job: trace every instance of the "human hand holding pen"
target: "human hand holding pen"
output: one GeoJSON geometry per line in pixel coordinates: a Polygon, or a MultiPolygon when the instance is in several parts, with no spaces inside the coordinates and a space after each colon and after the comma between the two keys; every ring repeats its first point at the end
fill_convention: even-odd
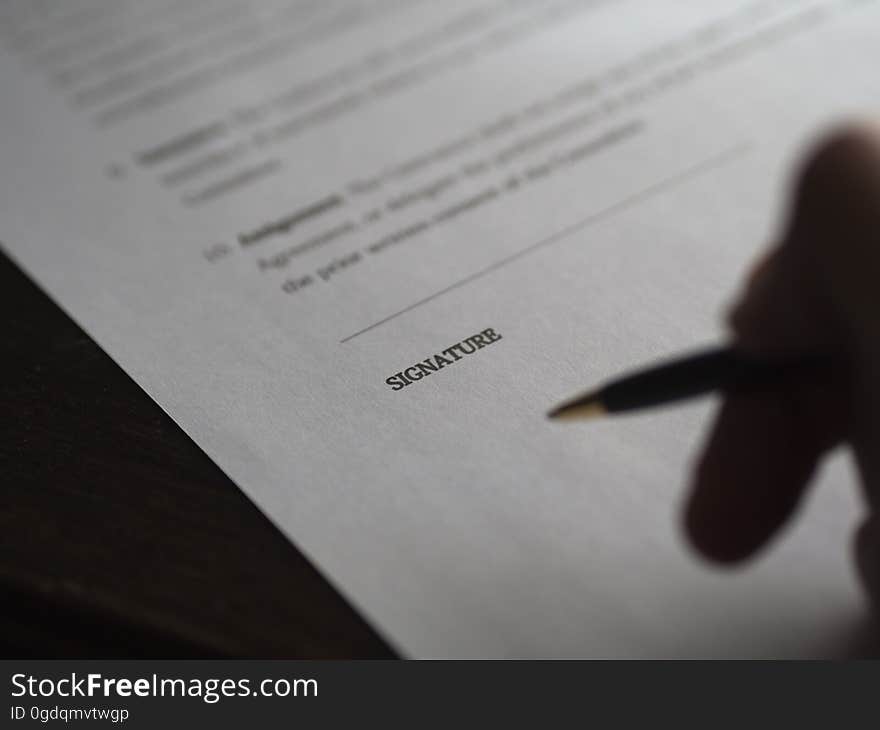
{"type": "Polygon", "coordinates": [[[837,376],[821,381],[795,379],[771,390],[727,395],[695,471],[692,490],[685,513],[686,531],[701,553],[718,562],[733,563],[749,557],[777,531],[794,512],[817,465],[832,448],[844,442],[854,451],[867,500],[869,513],[856,538],[856,563],[869,594],[880,606],[880,340],[880,125],[852,125],[832,135],[813,153],[799,175],[790,216],[781,241],[757,267],[730,318],[736,347],[762,357],[787,357],[818,351],[833,353],[837,376]]]}

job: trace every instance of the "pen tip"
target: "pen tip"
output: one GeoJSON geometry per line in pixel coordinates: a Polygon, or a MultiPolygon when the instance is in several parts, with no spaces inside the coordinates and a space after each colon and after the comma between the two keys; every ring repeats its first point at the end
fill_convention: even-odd
{"type": "Polygon", "coordinates": [[[569,421],[593,419],[604,417],[607,413],[607,410],[597,395],[590,395],[582,398],[562,404],[549,412],[547,417],[552,420],[569,421]]]}

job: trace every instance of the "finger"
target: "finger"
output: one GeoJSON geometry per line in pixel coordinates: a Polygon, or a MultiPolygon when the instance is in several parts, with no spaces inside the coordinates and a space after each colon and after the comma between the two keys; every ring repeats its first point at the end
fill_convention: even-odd
{"type": "Polygon", "coordinates": [[[856,565],[862,582],[869,597],[875,607],[880,607],[880,518],[872,514],[862,525],[856,533],[855,548],[856,565]]]}
{"type": "Polygon", "coordinates": [[[814,269],[804,258],[794,241],[787,241],[772,250],[761,259],[748,277],[745,291],[730,313],[728,320],[738,346],[744,349],[770,356],[777,355],[793,356],[797,354],[831,349],[840,336],[821,293],[822,289],[815,280],[814,269]]]}
{"type": "Polygon", "coordinates": [[[731,563],[748,557],[771,537],[794,510],[821,456],[842,439],[846,422],[835,387],[795,384],[780,390],[761,394],[731,396],[724,403],[695,473],[693,485],[685,513],[685,529],[695,547],[707,557],[718,562],[731,563]]]}
{"type": "Polygon", "coordinates": [[[872,339],[880,333],[873,314],[877,300],[876,276],[880,266],[880,249],[877,238],[880,192],[880,130],[875,124],[848,124],[827,137],[808,158],[796,181],[788,222],[772,268],[749,302],[751,310],[739,314],[753,314],[738,321],[744,337],[751,338],[764,331],[761,343],[769,346],[776,337],[784,343],[810,343],[810,337],[818,338],[816,343],[851,348],[867,337],[872,339]]]}
{"type": "Polygon", "coordinates": [[[880,249],[877,245],[878,201],[880,197],[880,126],[862,123],[845,126],[827,137],[812,153],[797,178],[781,243],[754,268],[743,296],[730,314],[730,323],[741,347],[766,353],[799,351],[836,347],[861,338],[868,331],[877,332],[872,304],[876,301],[876,272],[880,266],[880,249]]]}

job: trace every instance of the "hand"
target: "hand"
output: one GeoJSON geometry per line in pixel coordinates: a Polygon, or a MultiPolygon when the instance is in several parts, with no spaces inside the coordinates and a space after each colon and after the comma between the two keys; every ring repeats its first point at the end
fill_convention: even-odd
{"type": "Polygon", "coordinates": [[[771,392],[726,398],[695,473],[694,484],[685,515],[686,530],[694,544],[706,557],[726,564],[743,560],[763,545],[793,513],[819,461],[835,446],[844,442],[853,449],[869,507],[869,515],[856,536],[857,565],[870,596],[880,605],[880,515],[877,510],[880,493],[880,126],[854,125],[835,133],[814,152],[798,178],[792,209],[782,240],[757,267],[730,319],[736,344],[749,351],[766,355],[790,355],[820,351],[834,352],[840,374],[823,382],[795,381],[771,392]]]}

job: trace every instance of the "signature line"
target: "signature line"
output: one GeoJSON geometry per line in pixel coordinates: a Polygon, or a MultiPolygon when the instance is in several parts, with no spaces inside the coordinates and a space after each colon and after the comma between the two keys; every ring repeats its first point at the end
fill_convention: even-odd
{"type": "Polygon", "coordinates": [[[475,281],[503,267],[540,249],[560,241],[584,228],[603,220],[669,189],[717,168],[745,154],[750,147],[750,143],[744,142],[737,145],[638,191],[619,201],[523,249],[497,261],[484,268],[457,281],[438,291],[355,332],[340,340],[340,344],[344,344],[452,291],[475,281]]]}

